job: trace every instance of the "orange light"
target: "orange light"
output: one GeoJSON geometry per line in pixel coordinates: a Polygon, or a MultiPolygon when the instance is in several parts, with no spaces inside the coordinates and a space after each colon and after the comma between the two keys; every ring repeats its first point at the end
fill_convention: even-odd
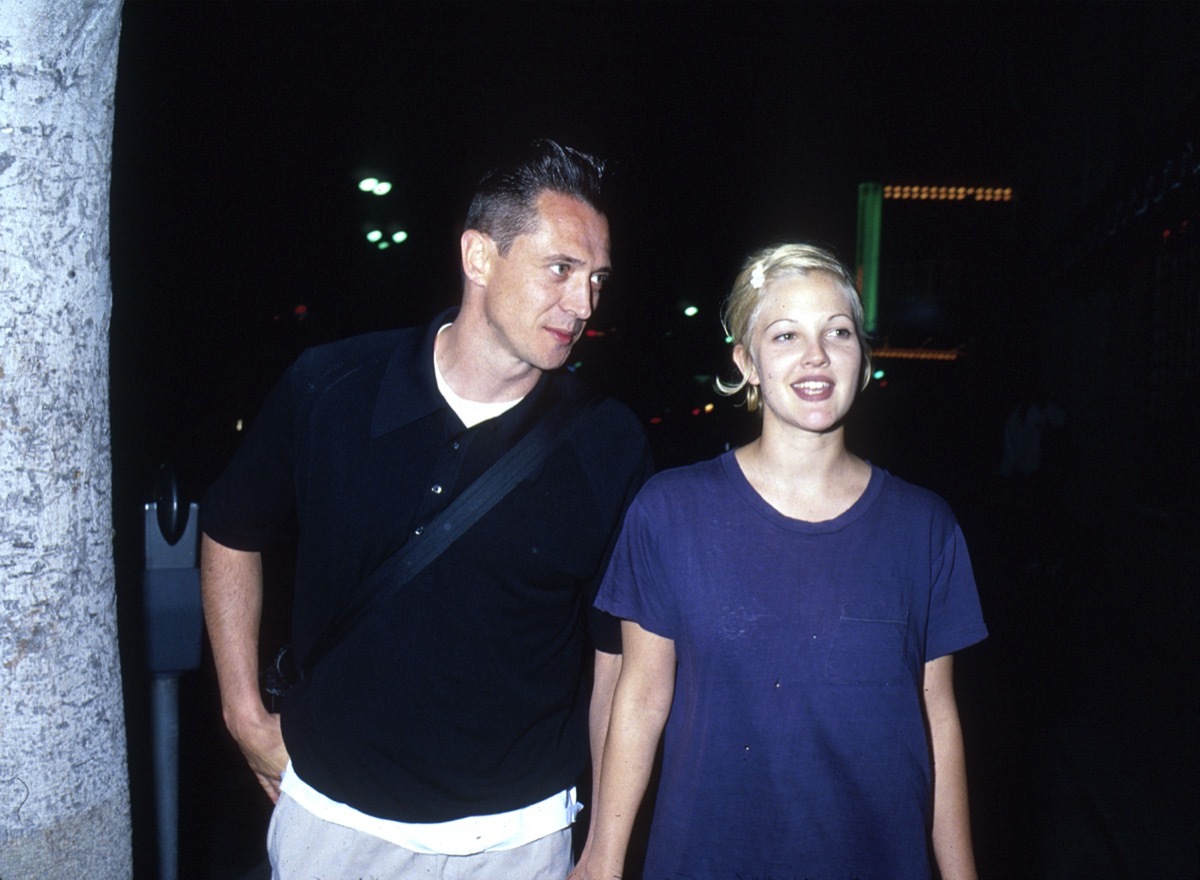
{"type": "Polygon", "coordinates": [[[972,199],[978,202],[989,202],[1012,201],[1014,197],[1013,188],[952,186],[940,185],[896,185],[884,185],[882,189],[884,199],[915,200],[957,201],[972,199]]]}
{"type": "Polygon", "coordinates": [[[895,348],[888,346],[872,349],[871,355],[873,359],[892,359],[942,361],[953,361],[958,359],[959,351],[955,349],[895,348]]]}

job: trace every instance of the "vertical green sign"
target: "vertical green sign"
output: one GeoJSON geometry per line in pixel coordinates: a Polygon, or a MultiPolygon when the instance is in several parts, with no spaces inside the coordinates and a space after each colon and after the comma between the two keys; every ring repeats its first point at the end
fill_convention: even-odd
{"type": "Polygon", "coordinates": [[[858,214],[856,268],[861,296],[863,302],[865,331],[871,333],[875,331],[877,322],[880,246],[882,218],[882,186],[877,183],[860,183],[858,195],[858,214]]]}

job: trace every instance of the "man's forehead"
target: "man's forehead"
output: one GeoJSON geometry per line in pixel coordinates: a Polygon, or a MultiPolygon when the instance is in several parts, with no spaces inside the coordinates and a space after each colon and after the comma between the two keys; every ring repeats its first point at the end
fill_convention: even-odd
{"type": "MultiPolygon", "coordinates": [[[[565,194],[549,192],[539,198],[538,225],[529,235],[530,241],[545,237],[545,247],[552,249],[568,248],[573,251],[578,248],[603,251],[603,259],[607,262],[609,247],[609,230],[607,218],[586,202],[565,194]]],[[[572,252],[563,256],[581,258],[585,254],[572,252]]]]}
{"type": "Polygon", "coordinates": [[[587,200],[569,193],[547,189],[540,192],[534,202],[539,215],[548,216],[560,213],[580,213],[587,216],[599,219],[607,224],[606,216],[587,200]]]}

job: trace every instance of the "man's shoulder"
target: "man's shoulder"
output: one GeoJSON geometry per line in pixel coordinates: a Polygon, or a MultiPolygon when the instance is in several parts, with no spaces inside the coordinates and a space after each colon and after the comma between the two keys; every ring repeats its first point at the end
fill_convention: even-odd
{"type": "Polygon", "coordinates": [[[569,394],[591,397],[593,402],[583,417],[585,420],[578,434],[599,444],[624,443],[640,446],[646,442],[645,431],[640,421],[630,408],[620,401],[610,396],[592,391],[582,383],[573,382],[564,386],[569,394]]]}
{"type": "Polygon", "coordinates": [[[560,387],[563,393],[593,398],[569,440],[587,470],[594,474],[621,480],[636,478],[639,483],[653,470],[653,461],[645,431],[638,417],[623,403],[613,397],[595,392],[574,377],[555,377],[561,381],[560,387]]]}
{"type": "Polygon", "coordinates": [[[366,333],[305,349],[292,367],[293,379],[312,390],[327,388],[367,368],[375,367],[382,370],[400,350],[410,350],[421,343],[423,327],[412,327],[366,333]]]}

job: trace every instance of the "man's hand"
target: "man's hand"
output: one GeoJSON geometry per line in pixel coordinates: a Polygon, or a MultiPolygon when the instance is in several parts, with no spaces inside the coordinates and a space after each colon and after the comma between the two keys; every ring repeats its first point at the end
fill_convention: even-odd
{"type": "Polygon", "coordinates": [[[279,714],[268,714],[264,711],[258,717],[239,723],[228,722],[230,731],[263,789],[274,803],[278,801],[282,774],[286,768],[289,759],[281,732],[279,714]]]}
{"type": "Polygon", "coordinates": [[[212,646],[225,723],[271,801],[277,803],[282,774],[287,765],[288,757],[282,736],[279,715],[266,712],[258,682],[258,638],[262,609],[262,562],[260,553],[229,548],[203,534],[201,540],[201,588],[206,626],[212,646]]]}

